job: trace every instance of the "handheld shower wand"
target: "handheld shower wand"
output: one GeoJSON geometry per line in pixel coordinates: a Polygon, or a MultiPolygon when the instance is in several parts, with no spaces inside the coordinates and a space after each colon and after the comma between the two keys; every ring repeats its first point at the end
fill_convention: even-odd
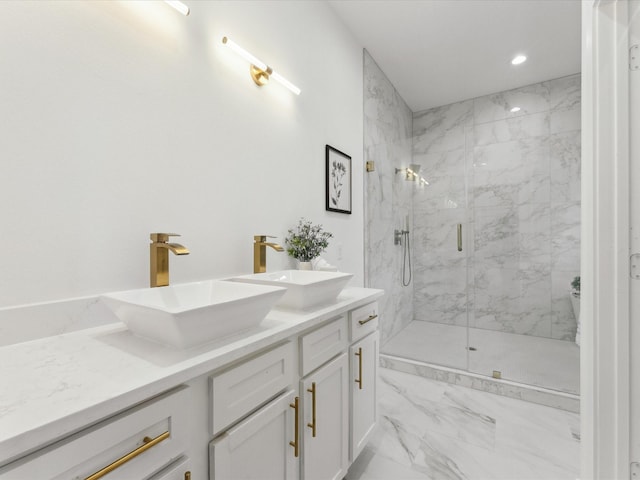
{"type": "Polygon", "coordinates": [[[403,255],[402,278],[402,283],[405,287],[410,285],[412,279],[411,256],[410,250],[409,223],[409,218],[408,214],[405,218],[405,228],[402,230],[394,230],[394,245],[403,244],[403,255]],[[407,275],[407,270],[408,272],[408,278],[407,275]]]}

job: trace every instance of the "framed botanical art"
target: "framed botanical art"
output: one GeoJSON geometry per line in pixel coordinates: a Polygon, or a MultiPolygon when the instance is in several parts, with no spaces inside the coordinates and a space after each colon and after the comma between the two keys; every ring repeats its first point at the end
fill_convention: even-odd
{"type": "Polygon", "coordinates": [[[351,157],[327,144],[326,147],[326,210],[348,214],[352,214],[352,176],[351,157]]]}

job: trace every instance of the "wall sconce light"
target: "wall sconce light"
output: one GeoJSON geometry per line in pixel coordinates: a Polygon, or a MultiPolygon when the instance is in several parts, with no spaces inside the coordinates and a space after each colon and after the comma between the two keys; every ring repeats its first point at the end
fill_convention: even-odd
{"type": "Polygon", "coordinates": [[[395,171],[396,174],[401,173],[405,173],[405,181],[419,181],[419,186],[429,185],[429,182],[423,177],[419,176],[418,173],[420,171],[421,165],[417,164],[412,164],[406,168],[396,168],[395,171]]]}
{"type": "Polygon", "coordinates": [[[190,11],[189,7],[182,2],[177,0],[165,0],[165,3],[169,5],[179,12],[180,13],[185,16],[189,15],[190,11]]]}
{"type": "Polygon", "coordinates": [[[298,95],[302,92],[300,89],[270,67],[234,42],[226,36],[222,38],[222,43],[230,48],[250,63],[250,74],[255,83],[259,86],[263,86],[272,78],[276,80],[295,94],[298,95]]]}
{"type": "Polygon", "coordinates": [[[396,168],[395,171],[396,174],[401,173],[405,173],[405,180],[410,181],[414,181],[418,179],[418,172],[420,171],[421,165],[417,164],[412,164],[408,167],[403,169],[399,168],[396,168]]]}

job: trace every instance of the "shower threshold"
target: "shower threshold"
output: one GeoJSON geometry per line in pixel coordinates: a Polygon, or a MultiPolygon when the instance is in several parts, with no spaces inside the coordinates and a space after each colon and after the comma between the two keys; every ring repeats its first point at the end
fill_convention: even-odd
{"type": "Polygon", "coordinates": [[[380,366],[390,369],[417,375],[422,377],[445,382],[534,403],[548,406],[575,413],[579,413],[580,407],[580,399],[579,395],[548,389],[543,387],[519,383],[508,380],[489,377],[467,371],[404,358],[387,354],[380,353],[380,366]]]}

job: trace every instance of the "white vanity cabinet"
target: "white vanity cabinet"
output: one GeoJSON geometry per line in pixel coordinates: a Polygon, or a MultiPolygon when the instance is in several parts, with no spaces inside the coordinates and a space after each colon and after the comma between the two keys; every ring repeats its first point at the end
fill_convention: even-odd
{"type": "Polygon", "coordinates": [[[301,475],[304,480],[326,480],[343,478],[348,468],[349,408],[349,394],[348,387],[349,367],[346,352],[348,345],[348,333],[347,316],[344,315],[311,332],[300,337],[300,368],[302,377],[300,384],[301,411],[303,432],[302,439],[301,475]]]}
{"type": "Polygon", "coordinates": [[[377,422],[377,375],[379,346],[378,317],[378,302],[374,302],[349,312],[350,339],[351,345],[349,349],[350,379],[350,450],[349,456],[351,463],[355,460],[371,437],[377,422]]]}
{"type": "Polygon", "coordinates": [[[101,478],[118,479],[156,479],[155,474],[189,450],[187,413],[189,389],[183,386],[167,393],[66,438],[9,465],[0,471],[0,480],[31,480],[50,479],[55,480],[84,479],[97,480],[101,478]]]}
{"type": "Polygon", "coordinates": [[[379,335],[376,303],[372,303],[335,318],[298,336],[298,350],[289,350],[296,343],[290,342],[246,361],[212,377],[210,384],[212,403],[211,417],[212,433],[216,435],[209,447],[209,480],[249,479],[262,480],[340,480],[345,476],[351,462],[357,457],[370,437],[376,424],[376,387],[379,335]],[[295,385],[294,377],[299,379],[297,390],[290,389],[251,413],[276,391],[281,392],[285,385],[295,385]],[[289,377],[291,361],[298,355],[299,376],[289,377]],[[240,420],[221,434],[221,427],[240,420]]]}
{"type": "Polygon", "coordinates": [[[323,306],[311,311],[273,311],[263,327],[206,348],[181,351],[168,350],[127,333],[120,324],[41,340],[42,348],[35,349],[30,341],[0,352],[0,365],[7,365],[18,355],[25,367],[25,375],[18,375],[10,388],[0,389],[0,403],[19,406],[0,416],[0,480],[204,480],[254,479],[259,480],[341,480],[372,434],[376,421],[376,385],[378,338],[377,299],[383,294],[380,290],[346,288],[334,305],[323,306]],[[60,392],[46,383],[49,378],[62,379],[69,388],[60,392]],[[19,388],[26,375],[43,389],[19,388]],[[113,377],[114,365],[131,365],[113,377]]]}

